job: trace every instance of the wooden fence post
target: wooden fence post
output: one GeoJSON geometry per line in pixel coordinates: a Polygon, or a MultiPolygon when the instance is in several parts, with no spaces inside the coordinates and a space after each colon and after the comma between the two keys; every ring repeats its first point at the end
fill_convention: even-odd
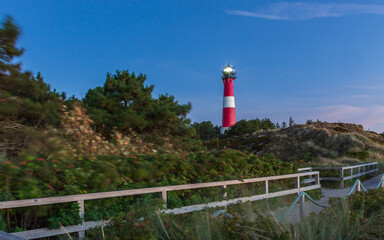
{"type": "Polygon", "coordinates": [[[263,189],[266,195],[267,194],[269,193],[269,184],[268,180],[266,180],[263,185],[263,189]]]}
{"type": "Polygon", "coordinates": [[[223,197],[224,201],[227,197],[227,185],[223,185],[222,187],[224,191],[223,197]]]}
{"type": "Polygon", "coordinates": [[[316,174],[315,177],[315,184],[319,185],[320,183],[320,179],[319,174],[316,174]]]}
{"type": "Polygon", "coordinates": [[[340,184],[340,188],[343,189],[344,187],[344,168],[340,168],[340,177],[341,179],[340,184]]]}
{"type": "MultiPolygon", "coordinates": [[[[295,188],[300,189],[300,176],[299,176],[295,178],[295,188]]],[[[300,190],[299,193],[300,195],[300,190]]]]}
{"type": "MultiPolygon", "coordinates": [[[[82,229],[84,229],[84,221],[85,213],[84,200],[80,200],[78,201],[77,201],[79,205],[79,215],[81,219],[81,225],[82,229]]],[[[79,240],[80,240],[84,239],[85,235],[85,231],[84,230],[78,232],[78,236],[79,240]]]]}
{"type": "Polygon", "coordinates": [[[164,203],[163,206],[166,210],[167,208],[167,191],[165,190],[161,192],[160,193],[160,198],[163,199],[164,203]]]}

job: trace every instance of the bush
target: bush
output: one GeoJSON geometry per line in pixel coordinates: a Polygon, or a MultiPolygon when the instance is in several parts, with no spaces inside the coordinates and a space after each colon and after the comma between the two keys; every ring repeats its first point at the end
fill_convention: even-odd
{"type": "Polygon", "coordinates": [[[259,130],[275,129],[276,127],[274,123],[273,123],[270,119],[266,118],[261,120],[260,119],[246,120],[241,120],[224,132],[226,137],[231,137],[240,136],[246,134],[251,134],[259,130]]]}
{"type": "Polygon", "coordinates": [[[362,160],[367,160],[369,157],[369,152],[365,151],[350,151],[352,152],[348,152],[347,151],[346,156],[349,157],[362,160]]]}
{"type": "MultiPolygon", "coordinates": [[[[207,153],[192,154],[186,157],[175,154],[131,154],[127,156],[104,156],[93,158],[84,158],[57,160],[49,160],[41,158],[32,158],[19,163],[4,161],[0,163],[0,201],[87,193],[172,185],[259,177],[292,173],[295,167],[290,163],[282,162],[271,155],[261,157],[254,155],[249,155],[233,150],[225,150],[207,153]]],[[[87,201],[85,206],[87,210],[86,219],[91,220],[99,220],[129,210],[129,206],[143,198],[157,198],[157,196],[152,195],[92,201],[87,201]]],[[[34,209],[24,223],[35,222],[42,226],[56,227],[58,222],[69,223],[68,216],[78,217],[73,212],[73,206],[64,207],[67,214],[62,213],[61,205],[55,206],[46,206],[34,209]],[[60,212],[62,217],[51,219],[48,225],[46,219],[55,212],[60,212]],[[30,220],[40,216],[34,221],[30,220]]],[[[217,189],[202,189],[195,191],[178,191],[169,193],[169,207],[175,207],[182,205],[206,202],[217,199],[217,189]]],[[[9,223],[15,228],[20,219],[25,217],[24,210],[14,209],[11,213],[13,221],[9,223]]],[[[25,224],[20,228],[29,229],[31,225],[25,224]]],[[[72,222],[76,222],[75,218],[72,222]]]]}

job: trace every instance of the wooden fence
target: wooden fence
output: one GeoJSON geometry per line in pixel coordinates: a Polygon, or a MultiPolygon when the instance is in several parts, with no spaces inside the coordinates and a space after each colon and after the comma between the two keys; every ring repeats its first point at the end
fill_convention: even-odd
{"type": "Polygon", "coordinates": [[[344,181],[347,180],[359,177],[365,175],[374,173],[378,173],[378,164],[377,162],[373,162],[371,163],[359,164],[355,165],[340,167],[318,167],[298,168],[299,172],[312,171],[335,171],[336,169],[338,176],[331,176],[333,177],[327,176],[321,177],[320,180],[331,181],[340,181],[340,187],[344,189],[344,181]]]}
{"type": "MultiPolygon", "coordinates": [[[[73,202],[77,202],[80,206],[79,211],[79,215],[83,221],[81,225],[63,227],[59,229],[52,229],[44,228],[19,232],[11,233],[15,236],[26,239],[33,239],[77,232],[79,233],[79,239],[84,238],[86,230],[100,226],[107,223],[107,221],[84,222],[85,211],[84,206],[84,201],[99,199],[156,193],[160,193],[160,198],[164,199],[164,213],[184,213],[201,210],[212,207],[218,207],[250,201],[254,201],[264,199],[294,194],[315,189],[321,188],[319,175],[318,171],[275,176],[237,180],[191,184],[168,186],[137,189],[85,194],[42,198],[8,201],[0,202],[0,209],[5,209],[36,206],[73,202]],[[225,189],[230,185],[234,185],[252,183],[258,182],[263,183],[264,194],[255,195],[250,197],[245,197],[204,204],[195,205],[172,209],[167,209],[167,192],[174,191],[196,189],[215,187],[220,187],[225,189]],[[275,192],[270,192],[269,183],[276,180],[282,180],[285,179],[292,179],[294,183],[294,187],[287,190],[283,190],[275,192]],[[307,185],[309,186],[301,186],[301,182],[307,185]]],[[[227,194],[224,193],[224,200],[227,194]]]]}

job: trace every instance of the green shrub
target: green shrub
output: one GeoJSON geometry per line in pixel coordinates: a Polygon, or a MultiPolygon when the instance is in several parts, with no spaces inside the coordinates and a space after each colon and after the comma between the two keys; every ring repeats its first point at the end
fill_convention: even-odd
{"type": "Polygon", "coordinates": [[[346,153],[346,156],[349,157],[362,160],[367,160],[369,157],[369,152],[365,151],[351,151],[346,153]]]}
{"type": "MultiPolygon", "coordinates": [[[[60,160],[48,160],[41,158],[31,158],[25,161],[17,163],[6,161],[0,162],[0,200],[2,201],[98,192],[183,184],[250,178],[286,174],[291,173],[296,170],[291,163],[283,162],[270,155],[260,157],[252,154],[248,155],[235,150],[224,150],[208,153],[198,153],[185,157],[175,154],[131,154],[127,156],[105,156],[93,158],[84,158],[60,160]]],[[[12,209],[9,225],[14,229],[18,227],[25,229],[32,229],[31,222],[41,227],[57,227],[59,222],[64,225],[76,224],[79,220],[76,208],[71,204],[67,205],[57,204],[52,206],[48,205],[37,208],[12,209]],[[25,216],[24,212],[29,210],[29,214],[25,216]],[[21,221],[26,224],[18,226],[21,221]]],[[[86,212],[85,216],[86,220],[98,220],[115,216],[120,212],[126,212],[131,210],[131,206],[142,199],[151,199],[158,198],[157,194],[89,201],[85,202],[86,212]]],[[[223,193],[221,188],[209,188],[205,189],[168,192],[168,206],[172,208],[181,206],[222,200],[223,193]]],[[[259,190],[253,192],[244,192],[245,195],[254,194],[259,190]]],[[[4,210],[1,215],[5,217],[4,210]]]]}

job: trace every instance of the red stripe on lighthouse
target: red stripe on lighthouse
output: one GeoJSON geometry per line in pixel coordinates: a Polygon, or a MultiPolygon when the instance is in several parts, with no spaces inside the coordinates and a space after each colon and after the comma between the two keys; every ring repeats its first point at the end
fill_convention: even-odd
{"type": "Polygon", "coordinates": [[[235,124],[236,122],[236,117],[235,108],[223,108],[222,125],[222,127],[229,127],[235,124]]]}
{"type": "Polygon", "coordinates": [[[233,81],[235,79],[231,78],[228,78],[223,80],[224,84],[224,97],[227,96],[234,96],[234,92],[233,81]]]}

